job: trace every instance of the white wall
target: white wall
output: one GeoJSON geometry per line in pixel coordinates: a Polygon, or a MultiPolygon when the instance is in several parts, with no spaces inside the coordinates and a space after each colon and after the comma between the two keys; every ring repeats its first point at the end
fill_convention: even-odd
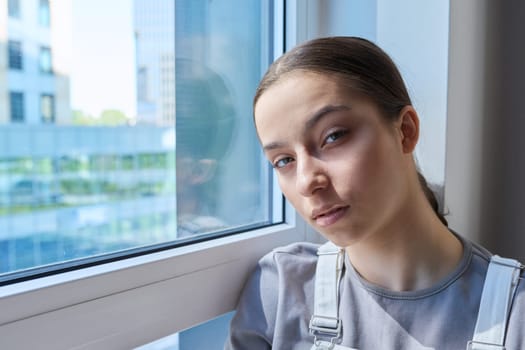
{"type": "Polygon", "coordinates": [[[448,1],[438,0],[427,1],[413,0],[392,1],[388,0],[377,0],[377,36],[376,41],[386,52],[390,54],[398,66],[409,90],[413,104],[418,112],[421,120],[421,131],[420,138],[416,151],[416,157],[423,173],[429,182],[443,185],[445,170],[446,107],[447,101],[448,24],[449,6],[448,1]]]}
{"type": "Polygon", "coordinates": [[[451,227],[480,242],[496,253],[515,257],[525,260],[525,218],[523,214],[525,193],[525,142],[523,136],[525,129],[525,100],[522,95],[525,90],[525,47],[522,42],[525,29],[525,3],[521,1],[454,0],[451,4],[448,119],[447,136],[446,186],[445,199],[451,213],[450,219],[451,227]]]}

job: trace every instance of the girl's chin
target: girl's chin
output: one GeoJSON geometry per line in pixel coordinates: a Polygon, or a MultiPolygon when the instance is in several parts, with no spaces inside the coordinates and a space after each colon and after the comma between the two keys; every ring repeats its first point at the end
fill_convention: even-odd
{"type": "Polygon", "coordinates": [[[345,248],[353,245],[359,242],[362,235],[359,235],[356,231],[351,229],[339,230],[334,229],[334,230],[321,229],[317,228],[317,230],[325,239],[329,240],[339,247],[345,248]]]}

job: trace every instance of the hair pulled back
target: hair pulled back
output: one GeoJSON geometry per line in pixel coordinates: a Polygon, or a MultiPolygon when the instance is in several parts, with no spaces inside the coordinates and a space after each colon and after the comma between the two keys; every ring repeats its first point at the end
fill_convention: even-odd
{"type": "MultiPolygon", "coordinates": [[[[255,107],[258,100],[265,91],[289,73],[299,71],[311,72],[332,76],[346,86],[371,98],[379,107],[382,112],[382,116],[388,121],[398,120],[400,111],[406,106],[412,104],[407,90],[401,75],[392,59],[380,48],[368,40],[355,37],[327,37],[312,40],[297,46],[282,56],[273,63],[263,77],[256,91],[253,103],[255,107]]],[[[422,174],[418,172],[419,182],[426,197],[439,219],[446,225],[448,224],[439,208],[439,204],[434,193],[430,188],[422,174]]]]}

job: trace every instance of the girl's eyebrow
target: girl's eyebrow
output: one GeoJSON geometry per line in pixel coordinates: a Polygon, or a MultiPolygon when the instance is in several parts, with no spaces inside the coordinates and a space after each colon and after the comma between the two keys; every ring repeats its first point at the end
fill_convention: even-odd
{"type": "Polygon", "coordinates": [[[344,105],[326,105],[321,108],[317,111],[305,122],[304,129],[307,130],[313,127],[321,120],[326,116],[333,112],[337,111],[346,110],[350,110],[352,106],[344,105]]]}
{"type": "MultiPolygon", "coordinates": [[[[303,128],[305,131],[313,127],[325,117],[330,115],[330,113],[337,111],[347,110],[351,110],[351,106],[347,105],[326,105],[321,108],[312,115],[305,123],[303,128]]],[[[268,144],[263,146],[263,151],[267,151],[286,147],[287,143],[278,141],[276,142],[272,142],[268,144]]]]}
{"type": "Polygon", "coordinates": [[[263,146],[263,151],[265,152],[271,150],[282,148],[286,146],[286,143],[282,142],[272,142],[268,144],[263,146]]]}

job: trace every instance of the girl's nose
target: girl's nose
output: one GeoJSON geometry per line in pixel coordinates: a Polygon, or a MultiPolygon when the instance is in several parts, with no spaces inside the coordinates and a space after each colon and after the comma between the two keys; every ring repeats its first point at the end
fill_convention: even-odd
{"type": "Polygon", "coordinates": [[[312,196],[314,193],[327,187],[329,180],[327,175],[323,169],[321,162],[317,158],[310,156],[297,160],[297,178],[296,184],[298,192],[305,196],[312,196]]]}

